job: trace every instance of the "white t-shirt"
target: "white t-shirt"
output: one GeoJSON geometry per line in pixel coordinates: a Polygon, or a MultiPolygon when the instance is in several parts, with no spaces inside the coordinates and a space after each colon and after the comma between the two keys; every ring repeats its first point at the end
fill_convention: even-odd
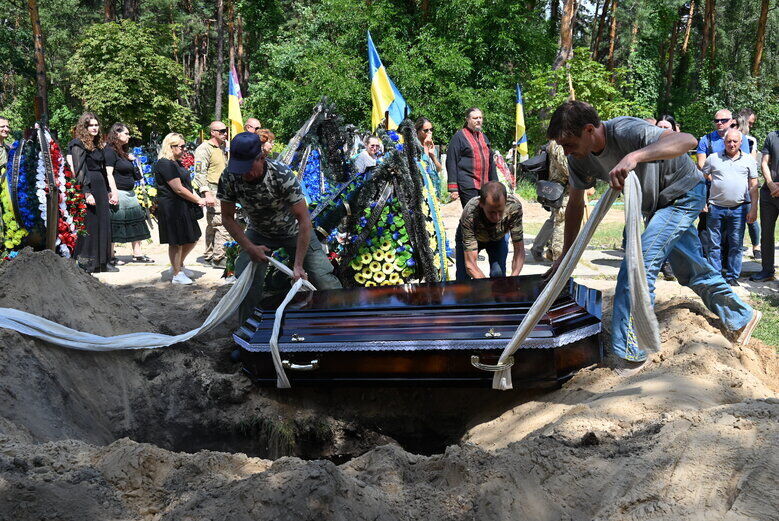
{"type": "Polygon", "coordinates": [[[742,204],[748,200],[748,193],[749,179],[756,179],[758,175],[756,162],[751,155],[739,151],[735,157],[731,158],[725,153],[716,153],[707,157],[703,170],[704,174],[712,176],[709,200],[709,204],[725,207],[732,207],[742,204]]]}

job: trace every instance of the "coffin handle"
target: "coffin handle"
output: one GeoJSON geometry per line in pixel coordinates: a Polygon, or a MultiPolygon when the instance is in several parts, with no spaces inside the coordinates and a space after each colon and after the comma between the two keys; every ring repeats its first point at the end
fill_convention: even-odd
{"type": "Polygon", "coordinates": [[[513,356],[508,357],[505,363],[492,365],[480,363],[479,355],[471,355],[471,364],[476,368],[485,371],[492,372],[496,372],[508,369],[512,367],[514,363],[514,360],[513,356]]]}
{"type": "Polygon", "coordinates": [[[292,363],[288,360],[282,360],[282,365],[285,369],[289,370],[304,371],[311,371],[315,370],[319,368],[319,362],[316,358],[308,364],[301,365],[292,363]]]}

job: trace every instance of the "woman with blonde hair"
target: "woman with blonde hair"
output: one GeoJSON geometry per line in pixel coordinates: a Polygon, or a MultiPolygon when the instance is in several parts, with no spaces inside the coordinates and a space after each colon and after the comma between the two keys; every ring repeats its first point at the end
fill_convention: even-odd
{"type": "Polygon", "coordinates": [[[275,142],[275,134],[271,130],[264,128],[257,130],[257,134],[259,135],[262,146],[262,150],[268,158],[275,142]]]}
{"type": "Polygon", "coordinates": [[[112,248],[110,206],[117,203],[117,190],[112,176],[107,175],[100,132],[100,124],[94,113],[84,113],[79,119],[74,129],[74,138],[68,145],[67,161],[76,177],[77,183],[84,192],[87,209],[85,219],[85,234],[78,236],[74,252],[74,256],[81,267],[89,273],[112,271],[119,271],[109,263],[113,256],[112,248]]]}
{"type": "Polygon", "coordinates": [[[204,216],[202,207],[206,204],[204,199],[200,197],[193,191],[189,173],[180,160],[185,151],[185,141],[179,133],[169,133],[163,140],[158,160],[153,168],[158,191],[157,208],[160,242],[169,245],[169,255],[171,266],[172,284],[192,284],[192,272],[184,268],[184,260],[194,247],[202,234],[197,220],[204,216]]]}

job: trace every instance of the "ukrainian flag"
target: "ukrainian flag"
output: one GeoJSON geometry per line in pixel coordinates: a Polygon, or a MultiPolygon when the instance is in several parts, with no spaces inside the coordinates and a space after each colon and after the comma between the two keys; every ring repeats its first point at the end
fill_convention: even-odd
{"type": "Polygon", "coordinates": [[[228,108],[228,118],[230,123],[231,137],[243,132],[243,121],[241,113],[240,105],[242,98],[240,87],[236,71],[234,66],[232,66],[229,75],[228,108]]]}
{"type": "Polygon", "coordinates": [[[400,92],[387,74],[386,70],[382,63],[372,39],[369,30],[367,33],[370,70],[372,106],[372,127],[373,131],[384,119],[385,113],[389,111],[388,130],[396,129],[410,110],[400,92]]]}
{"type": "Polygon", "coordinates": [[[516,84],[516,115],[515,138],[515,142],[516,152],[519,156],[519,162],[528,159],[528,146],[527,141],[526,128],[524,119],[522,94],[520,85],[516,84]]]}

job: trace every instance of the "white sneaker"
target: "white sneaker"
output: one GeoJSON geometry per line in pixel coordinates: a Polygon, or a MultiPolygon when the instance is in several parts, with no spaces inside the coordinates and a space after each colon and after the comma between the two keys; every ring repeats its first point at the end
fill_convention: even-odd
{"type": "MultiPolygon", "coordinates": [[[[192,271],[182,266],[180,273],[184,273],[187,277],[192,278],[196,274],[192,271]]],[[[172,276],[173,274],[173,269],[171,266],[168,270],[168,274],[172,276]]]]}
{"type": "Polygon", "coordinates": [[[186,285],[193,284],[194,281],[186,275],[183,269],[176,275],[172,278],[171,282],[174,284],[179,284],[186,285]]]}

